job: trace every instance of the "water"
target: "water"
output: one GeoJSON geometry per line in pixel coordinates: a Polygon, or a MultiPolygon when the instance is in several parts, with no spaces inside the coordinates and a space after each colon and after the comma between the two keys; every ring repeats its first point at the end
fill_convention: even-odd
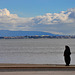
{"type": "Polygon", "coordinates": [[[19,63],[23,64],[21,63],[26,64],[65,64],[64,61],[63,53],[65,49],[65,45],[69,45],[71,49],[72,54],[71,55],[71,64],[75,64],[75,39],[1,39],[0,42],[0,63],[19,63]]]}

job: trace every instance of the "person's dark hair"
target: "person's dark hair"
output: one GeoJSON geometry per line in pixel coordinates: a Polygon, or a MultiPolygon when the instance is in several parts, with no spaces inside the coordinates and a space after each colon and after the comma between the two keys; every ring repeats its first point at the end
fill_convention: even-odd
{"type": "Polygon", "coordinates": [[[70,50],[69,46],[66,45],[65,48],[68,50],[70,50]]]}
{"type": "Polygon", "coordinates": [[[65,48],[65,50],[66,54],[70,53],[68,54],[72,53],[70,51],[70,47],[66,45],[65,48]]]}

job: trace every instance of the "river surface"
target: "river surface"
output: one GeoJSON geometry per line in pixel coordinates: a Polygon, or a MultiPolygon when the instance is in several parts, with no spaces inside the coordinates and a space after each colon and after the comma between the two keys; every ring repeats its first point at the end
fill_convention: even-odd
{"type": "Polygon", "coordinates": [[[72,53],[71,56],[71,64],[75,64],[75,39],[0,39],[0,63],[17,63],[21,64],[19,63],[24,64],[65,64],[63,54],[65,49],[65,45],[68,45],[70,48],[72,53]]]}

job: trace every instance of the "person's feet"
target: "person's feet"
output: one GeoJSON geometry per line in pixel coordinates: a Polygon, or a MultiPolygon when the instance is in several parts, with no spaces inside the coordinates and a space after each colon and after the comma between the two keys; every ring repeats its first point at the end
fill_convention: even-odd
{"type": "Polygon", "coordinates": [[[69,66],[69,64],[64,65],[67,66],[69,66]]]}

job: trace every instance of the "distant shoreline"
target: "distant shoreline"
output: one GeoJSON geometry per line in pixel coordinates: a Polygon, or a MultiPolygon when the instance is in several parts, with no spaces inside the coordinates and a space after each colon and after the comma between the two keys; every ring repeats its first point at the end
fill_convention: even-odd
{"type": "Polygon", "coordinates": [[[17,36],[13,37],[15,36],[9,37],[0,37],[0,39],[47,39],[45,38],[50,39],[75,39],[75,36],[53,36],[45,35],[41,36],[35,35],[37,36],[17,36]]]}

